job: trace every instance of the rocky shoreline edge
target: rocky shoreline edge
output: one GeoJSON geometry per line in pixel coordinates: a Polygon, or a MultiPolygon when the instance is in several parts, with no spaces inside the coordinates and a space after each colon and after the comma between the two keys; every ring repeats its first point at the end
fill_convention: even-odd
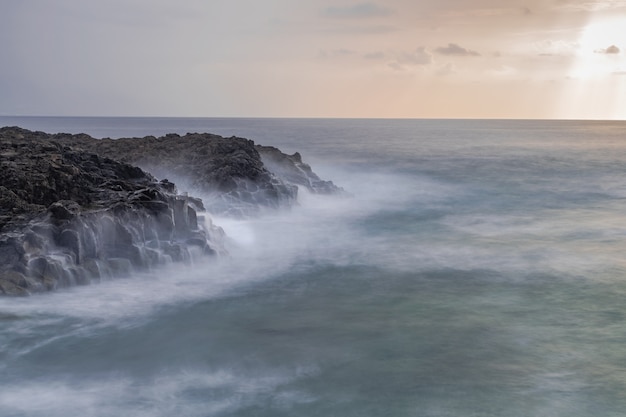
{"type": "Polygon", "coordinates": [[[207,212],[227,216],[252,216],[262,211],[289,207],[296,203],[299,187],[318,194],[344,194],[343,189],[319,178],[297,153],[288,155],[273,147],[257,145],[251,140],[235,137],[228,138],[206,133],[170,134],[160,137],[97,139],[85,134],[51,134],[14,127],[2,127],[0,131],[0,295],[20,296],[127,275],[132,271],[149,270],[171,262],[189,262],[197,257],[225,255],[224,231],[212,223],[207,212]],[[175,184],[165,177],[209,197],[205,201],[179,192],[175,184]]]}

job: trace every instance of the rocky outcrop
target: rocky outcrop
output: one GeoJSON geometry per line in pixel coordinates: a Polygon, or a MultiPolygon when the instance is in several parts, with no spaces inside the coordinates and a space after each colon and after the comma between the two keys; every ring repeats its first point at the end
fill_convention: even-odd
{"type": "Polygon", "coordinates": [[[0,133],[0,294],[19,295],[51,290],[60,287],[80,284],[137,270],[149,269],[170,261],[187,261],[196,255],[211,255],[223,252],[222,242],[223,232],[208,221],[202,221],[203,204],[201,200],[177,194],[174,184],[166,180],[160,182],[139,168],[91,153],[76,150],[45,137],[38,140],[20,135],[3,135],[5,128],[0,133]]]}
{"type": "Polygon", "coordinates": [[[318,175],[313,172],[310,166],[302,161],[301,155],[297,152],[292,155],[285,154],[277,148],[270,146],[255,145],[259,153],[264,164],[270,171],[287,183],[303,187],[315,194],[341,194],[346,193],[342,188],[338,187],[331,181],[327,181],[320,179],[318,175]]]}
{"type": "Polygon", "coordinates": [[[331,182],[321,180],[297,153],[288,156],[276,148],[257,145],[247,139],[195,133],[182,136],[171,134],[159,138],[153,137],[97,140],[87,135],[50,134],[13,127],[0,128],[0,294],[20,295],[89,282],[138,270],[150,269],[171,261],[188,261],[197,256],[223,253],[223,231],[202,214],[205,205],[200,199],[178,194],[175,185],[166,179],[159,181],[152,175],[184,181],[185,188],[198,190],[209,196],[206,204],[215,214],[248,215],[264,208],[288,207],[296,202],[298,187],[303,187],[313,193],[331,194],[344,192],[331,182]]]}
{"type": "Polygon", "coordinates": [[[250,140],[237,137],[226,138],[208,133],[189,133],[183,136],[171,134],[158,138],[151,136],[141,138],[95,139],[85,134],[73,135],[64,133],[51,135],[13,127],[0,129],[0,136],[20,137],[26,139],[49,140],[140,167],[159,178],[168,178],[185,185],[185,188],[198,191],[207,196],[204,203],[210,212],[218,214],[243,215],[255,213],[260,209],[288,207],[296,203],[298,187],[304,187],[315,193],[339,193],[343,191],[329,181],[322,181],[301,158],[299,154],[286,155],[276,148],[256,145],[250,140]]]}
{"type": "Polygon", "coordinates": [[[206,203],[212,213],[237,215],[250,214],[263,207],[273,208],[286,207],[294,203],[297,197],[297,188],[282,181],[266,169],[261,161],[252,141],[236,137],[226,138],[209,134],[188,134],[182,137],[174,133],[159,138],[151,137],[95,140],[84,136],[79,138],[60,135],[54,135],[67,143],[119,160],[140,166],[160,178],[173,178],[178,182],[182,182],[190,189],[199,191],[207,196],[206,203]]]}

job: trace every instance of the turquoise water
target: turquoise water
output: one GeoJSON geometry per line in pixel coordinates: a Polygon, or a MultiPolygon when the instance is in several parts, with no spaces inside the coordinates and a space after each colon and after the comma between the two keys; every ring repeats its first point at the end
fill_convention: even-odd
{"type": "Polygon", "coordinates": [[[243,136],[291,152],[299,151],[323,178],[331,179],[354,194],[350,199],[302,195],[298,208],[247,220],[213,218],[231,236],[229,259],[189,266],[173,265],[161,271],[23,299],[0,299],[0,416],[10,416],[494,416],[626,416],[626,244],[626,124],[618,122],[392,120],[12,118],[3,117],[0,123],[48,131],[85,132],[101,138],[194,131],[243,136]]]}

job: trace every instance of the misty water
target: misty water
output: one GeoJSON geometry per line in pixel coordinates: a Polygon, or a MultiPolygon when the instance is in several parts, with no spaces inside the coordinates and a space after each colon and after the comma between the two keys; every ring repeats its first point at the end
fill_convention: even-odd
{"type": "Polygon", "coordinates": [[[229,257],[187,265],[171,264],[162,270],[31,297],[0,299],[0,417],[98,416],[351,416],[484,417],[625,416],[626,400],[626,122],[405,120],[16,118],[0,117],[0,124],[54,132],[89,133],[96,137],[144,136],[198,131],[246,137],[289,153],[299,151],[321,177],[332,180],[352,194],[350,198],[308,195],[301,190],[299,207],[243,220],[213,217],[229,236],[229,257]]]}

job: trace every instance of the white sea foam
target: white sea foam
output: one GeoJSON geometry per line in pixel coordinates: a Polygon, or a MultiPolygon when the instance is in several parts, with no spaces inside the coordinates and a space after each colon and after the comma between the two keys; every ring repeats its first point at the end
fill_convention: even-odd
{"type": "Polygon", "coordinates": [[[82,416],[89,417],[116,417],[124,415],[142,417],[170,417],[176,415],[188,417],[214,415],[246,408],[258,402],[270,404],[274,407],[280,408],[311,401],[311,396],[285,387],[298,374],[268,375],[260,376],[221,370],[215,371],[180,370],[172,373],[163,373],[147,380],[117,375],[102,375],[99,379],[75,381],[61,378],[36,380],[8,386],[0,384],[0,416],[55,417],[82,416]]]}
{"type": "MultiPolygon", "coordinates": [[[[367,178],[369,186],[356,189],[353,197],[320,196],[301,191],[299,205],[291,209],[248,219],[212,218],[215,224],[224,228],[227,236],[230,255],[222,258],[195,259],[193,264],[174,263],[163,266],[161,270],[135,274],[131,277],[104,281],[87,286],[75,287],[21,299],[2,299],[0,312],[22,316],[59,317],[72,317],[91,320],[105,324],[128,318],[138,319],[149,316],[159,306],[176,303],[217,297],[237,287],[282,274],[295,265],[306,263],[324,262],[345,264],[356,261],[373,260],[379,250],[351,224],[354,220],[372,213],[389,204],[395,194],[402,192],[402,178],[378,175],[367,178]],[[384,186],[390,182],[394,186],[384,186]]],[[[395,201],[396,206],[403,201],[395,201]]]]}
{"type": "MultiPolygon", "coordinates": [[[[299,205],[294,208],[249,219],[213,218],[215,224],[224,228],[229,240],[230,256],[220,259],[195,260],[193,264],[170,264],[157,271],[135,275],[131,278],[111,280],[88,286],[72,288],[23,299],[5,299],[0,306],[0,312],[25,316],[86,318],[102,324],[109,324],[127,318],[138,320],[149,315],[159,306],[218,297],[241,286],[278,276],[296,266],[305,268],[307,264],[365,265],[409,271],[427,271],[441,268],[470,269],[490,269],[502,272],[538,271],[579,272],[597,268],[605,258],[585,256],[586,246],[579,251],[564,250],[568,242],[552,244],[544,239],[556,238],[570,229],[568,225],[553,223],[550,219],[508,215],[492,216],[454,214],[455,207],[448,207],[449,202],[463,197],[467,191],[426,178],[418,178],[382,172],[343,172],[334,168],[331,175],[353,195],[349,197],[313,195],[300,189],[299,205]],[[448,211],[453,213],[429,222],[449,230],[437,229],[431,232],[422,232],[419,224],[408,224],[402,229],[372,233],[378,222],[394,218],[395,213],[405,212],[409,207],[448,211]]],[[[576,222],[580,217],[573,216],[569,221],[576,222]]]]}

